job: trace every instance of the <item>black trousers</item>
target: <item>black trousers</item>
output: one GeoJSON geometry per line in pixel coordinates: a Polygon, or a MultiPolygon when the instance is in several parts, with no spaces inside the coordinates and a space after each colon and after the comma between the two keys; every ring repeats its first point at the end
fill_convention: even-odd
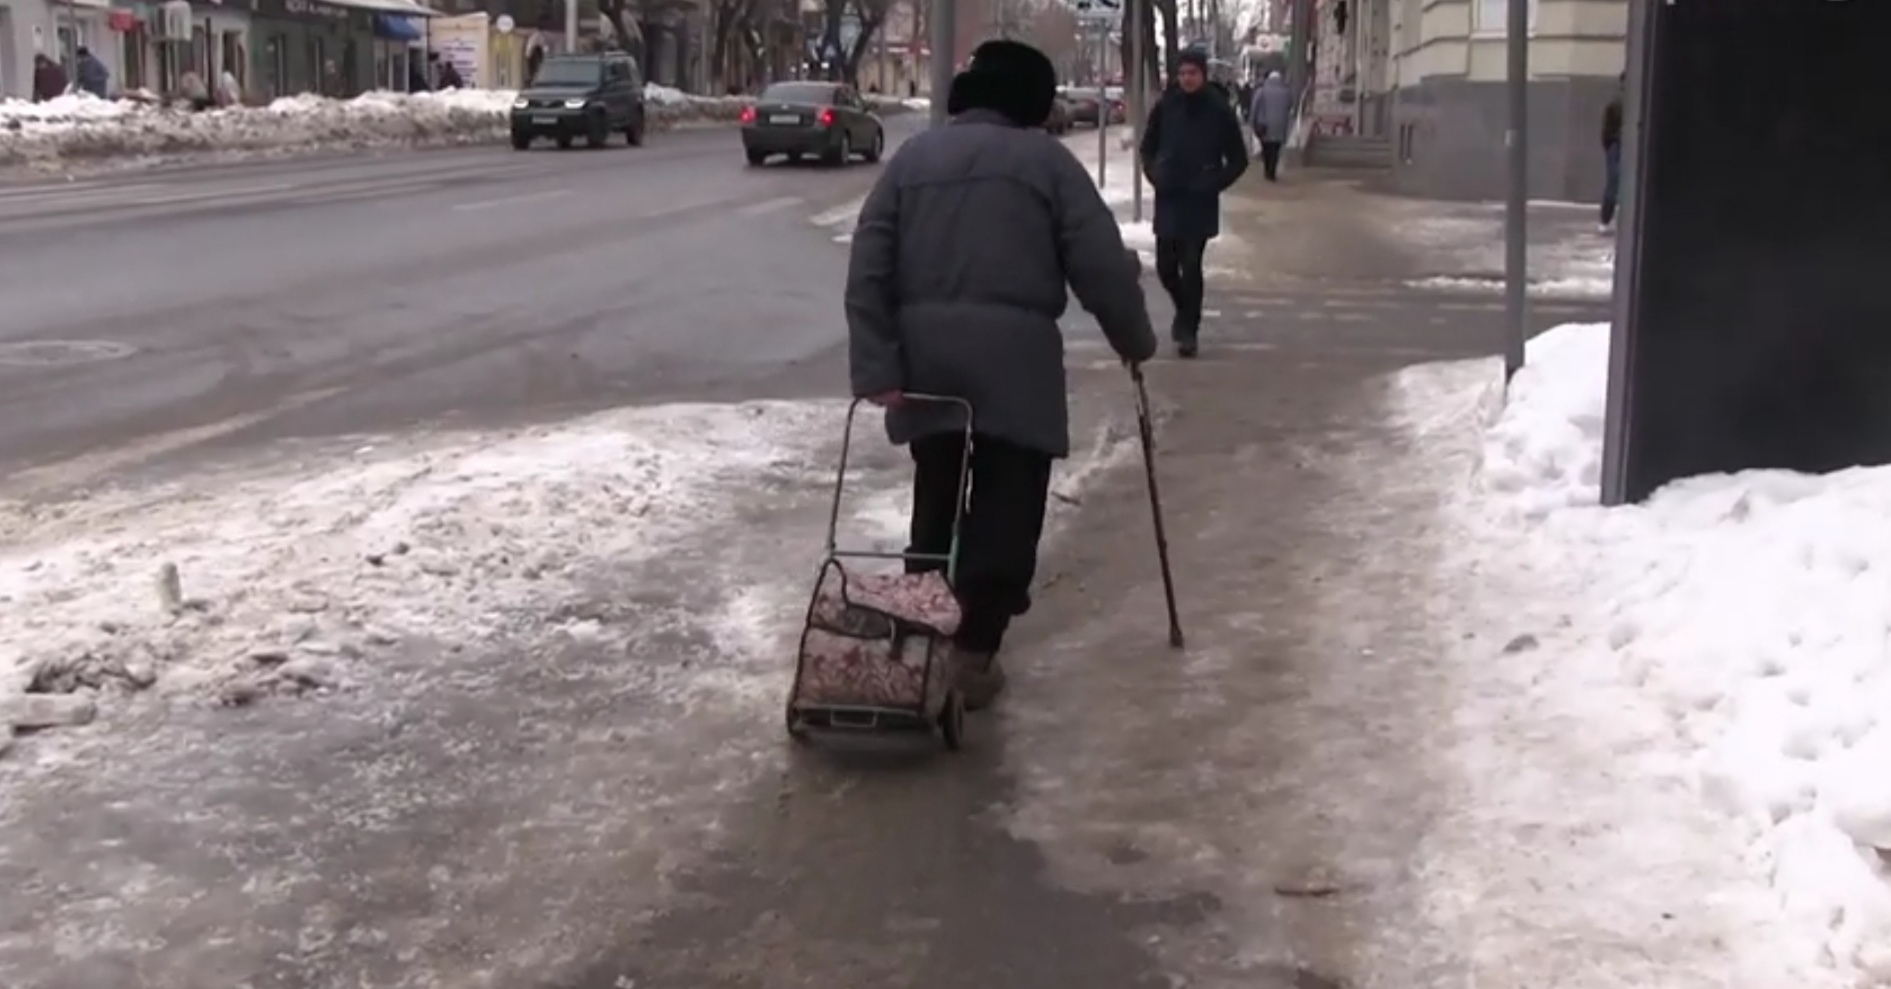
{"type": "Polygon", "coordinates": [[[1199,332],[1205,293],[1203,264],[1207,240],[1192,238],[1158,238],[1156,244],[1156,267],[1159,280],[1172,299],[1176,315],[1172,328],[1172,336],[1177,342],[1194,340],[1199,332]]]}
{"type": "MultiPolygon", "coordinates": [[[[990,436],[976,434],[971,445],[971,493],[961,532],[955,590],[963,612],[956,644],[968,650],[996,653],[1013,618],[1028,611],[1046,510],[1052,467],[1052,457],[990,436]]],[[[915,466],[909,553],[946,554],[950,549],[964,444],[963,434],[942,434],[917,439],[910,447],[915,466]]],[[[908,561],[908,573],[944,568],[940,562],[908,561]]]]}
{"type": "Polygon", "coordinates": [[[1263,140],[1261,144],[1261,153],[1264,175],[1268,181],[1277,181],[1279,165],[1283,148],[1283,141],[1263,140]]]}

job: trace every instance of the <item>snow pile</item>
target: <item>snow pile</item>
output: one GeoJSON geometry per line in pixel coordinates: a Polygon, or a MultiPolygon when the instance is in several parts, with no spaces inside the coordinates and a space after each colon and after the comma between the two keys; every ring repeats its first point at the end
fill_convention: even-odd
{"type": "MultiPolygon", "coordinates": [[[[1654,712],[1655,738],[1682,767],[1697,794],[1747,846],[1746,870],[1791,922],[1785,930],[1734,930],[1728,940],[1783,944],[1803,936],[1817,941],[1833,974],[1860,986],[1891,986],[1891,636],[1891,468],[1855,469],[1820,477],[1771,470],[1701,477],[1670,484],[1640,506],[1603,509],[1596,504],[1608,349],[1606,325],[1570,325],[1531,341],[1527,365],[1512,382],[1508,404],[1489,426],[1474,495],[1460,508],[1479,533],[1481,567],[1527,572],[1551,582],[1562,599],[1549,603],[1576,626],[1505,662],[1527,662],[1542,675],[1580,668],[1590,679],[1562,677],[1558,703],[1583,709],[1582,689],[1595,718],[1635,718],[1610,690],[1627,691],[1628,705],[1654,712]]],[[[1603,742],[1573,733],[1563,743],[1573,749],[1603,742]]],[[[1634,827],[1629,822],[1597,820],[1596,827],[1634,827]]]]}
{"type": "MultiPolygon", "coordinates": [[[[0,167],[114,157],[236,151],[274,151],[340,146],[467,144],[503,140],[515,92],[501,90],[454,90],[432,93],[371,92],[346,101],[305,94],[279,99],[264,107],[238,107],[194,112],[154,102],[135,100],[104,101],[87,95],[67,96],[40,104],[10,99],[0,103],[0,167]]],[[[648,121],[656,130],[689,123],[733,123],[750,101],[741,97],[704,97],[653,84],[646,89],[648,121]]],[[[904,112],[898,101],[879,108],[883,112],[904,112]]]]}
{"type": "Polygon", "coordinates": [[[39,695],[139,689],[210,691],[235,704],[267,692],[344,687],[372,673],[375,652],[418,638],[452,650],[500,639],[515,643],[585,622],[578,604],[593,598],[613,569],[647,558],[707,527],[727,525],[734,501],[775,473],[800,478],[811,460],[807,436],[823,435],[839,421],[838,404],[766,402],[734,406],[681,405],[610,413],[565,425],[364,448],[339,463],[311,464],[297,474],[211,476],[166,489],[104,495],[58,506],[0,506],[0,715],[39,695]]]}

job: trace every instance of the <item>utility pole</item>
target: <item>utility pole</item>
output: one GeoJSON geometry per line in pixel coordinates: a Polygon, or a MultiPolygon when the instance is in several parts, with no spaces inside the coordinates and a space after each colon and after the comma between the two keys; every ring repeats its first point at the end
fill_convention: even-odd
{"type": "Polygon", "coordinates": [[[1505,284],[1506,308],[1505,371],[1507,380],[1523,367],[1528,329],[1527,261],[1528,129],[1529,0],[1507,0],[1507,67],[1508,125],[1506,136],[1508,184],[1505,214],[1505,284]]]}
{"type": "Polygon", "coordinates": [[[1132,139],[1132,221],[1138,223],[1143,221],[1142,169],[1140,159],[1140,144],[1146,113],[1145,31],[1144,6],[1150,0],[1128,0],[1129,21],[1132,26],[1131,55],[1133,64],[1125,78],[1128,87],[1127,100],[1132,139]]]}
{"type": "Polygon", "coordinates": [[[928,32],[930,48],[930,124],[935,127],[944,125],[947,121],[946,111],[951,83],[955,74],[956,0],[928,0],[930,7],[928,32]]]}

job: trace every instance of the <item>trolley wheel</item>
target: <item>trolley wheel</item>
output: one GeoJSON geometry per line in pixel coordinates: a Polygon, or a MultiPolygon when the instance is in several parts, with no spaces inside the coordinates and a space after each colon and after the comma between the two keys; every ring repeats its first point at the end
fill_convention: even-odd
{"type": "Polygon", "coordinates": [[[955,689],[949,693],[938,717],[938,722],[944,744],[947,750],[956,752],[962,750],[964,743],[964,727],[965,707],[962,693],[955,689]]]}
{"type": "Polygon", "coordinates": [[[793,707],[789,706],[785,708],[785,729],[790,738],[795,742],[806,744],[809,740],[809,734],[804,726],[800,722],[793,707]]]}

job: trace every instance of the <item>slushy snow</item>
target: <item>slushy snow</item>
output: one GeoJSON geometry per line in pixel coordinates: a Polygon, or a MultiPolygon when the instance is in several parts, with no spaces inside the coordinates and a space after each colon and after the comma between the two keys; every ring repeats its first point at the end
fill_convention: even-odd
{"type": "MultiPolygon", "coordinates": [[[[1768,469],[1693,478],[1668,485],[1641,505],[1605,509],[1597,505],[1609,336],[1607,325],[1569,325],[1533,339],[1502,410],[1489,418],[1470,494],[1450,509],[1477,545],[1446,566],[1507,576],[1532,594],[1504,602],[1500,612],[1562,614],[1564,629],[1543,629],[1541,645],[1500,660],[1542,694],[1542,703],[1590,719],[1558,743],[1571,754],[1635,738],[1634,755],[1593,753],[1615,766],[1668,766],[1742,857],[1731,864],[1760,901],[1722,936],[1728,955],[1768,954],[1796,974],[1790,989],[1827,984],[1891,987],[1891,593],[1891,468],[1852,469],[1820,477],[1768,469]]],[[[1445,378],[1488,390],[1498,368],[1476,362],[1408,370],[1399,384],[1407,398],[1441,395],[1445,378]]],[[[1646,842],[1674,829],[1635,805],[1624,781],[1618,817],[1593,824],[1646,842]]],[[[1703,903],[1738,904],[1747,892],[1717,884],[1702,868],[1665,882],[1693,883],[1703,903]]],[[[1582,863],[1594,875],[1637,870],[1627,861],[1582,863]]],[[[1714,984],[1789,989],[1751,974],[1714,984]]],[[[1551,788],[1538,800],[1575,801],[1569,788],[1551,788]]],[[[1411,406],[1408,420],[1436,422],[1437,414],[1411,406]]]]}
{"type": "Polygon", "coordinates": [[[841,418],[836,404],[765,402],[734,406],[678,405],[610,413],[568,424],[491,434],[422,437],[361,448],[341,461],[195,478],[164,488],[100,494],[71,503],[0,505],[0,694],[146,687],[189,691],[343,686],[373,676],[373,653],[415,637],[456,649],[499,640],[530,640],[551,628],[584,623],[568,606],[586,599],[587,580],[653,554],[725,517],[727,506],[773,472],[797,475],[810,467],[809,436],[825,436],[841,418]]]}
{"type": "MultiPolygon", "coordinates": [[[[1472,215],[1428,215],[1394,219],[1394,231],[1415,256],[1425,258],[1434,275],[1408,281],[1410,287],[1442,291],[1503,292],[1504,248],[1502,213],[1486,205],[1454,206],[1472,215]]],[[[1528,253],[1529,292],[1543,298],[1606,299],[1614,292],[1615,237],[1598,235],[1584,226],[1581,233],[1544,243],[1531,243],[1528,253]]],[[[1436,210],[1436,203],[1422,205],[1436,210]]],[[[1581,207],[1585,217],[1591,208],[1581,207]]]]}

